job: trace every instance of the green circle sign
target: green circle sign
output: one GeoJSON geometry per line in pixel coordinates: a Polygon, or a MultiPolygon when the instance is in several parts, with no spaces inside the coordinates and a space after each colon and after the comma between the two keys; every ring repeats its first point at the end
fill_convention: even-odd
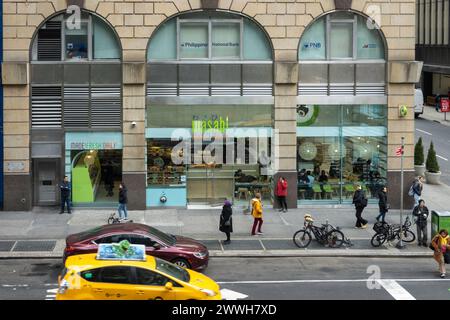
{"type": "Polygon", "coordinates": [[[297,110],[297,126],[309,126],[312,124],[314,124],[319,114],[319,109],[321,108],[317,105],[297,105],[296,112],[297,110]]]}

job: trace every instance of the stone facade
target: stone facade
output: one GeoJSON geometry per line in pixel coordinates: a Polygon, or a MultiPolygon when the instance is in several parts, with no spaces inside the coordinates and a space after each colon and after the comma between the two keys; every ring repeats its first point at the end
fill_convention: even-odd
{"type": "MultiPolygon", "coordinates": [[[[145,148],[144,122],[145,114],[145,87],[140,72],[145,73],[146,51],[149,40],[157,26],[178,13],[201,9],[202,0],[103,0],[85,0],[84,7],[107,20],[114,28],[119,36],[123,51],[124,73],[123,99],[124,117],[123,121],[124,149],[123,172],[126,177],[136,176],[139,180],[135,185],[145,185],[145,165],[143,155],[145,148]],[[131,121],[136,121],[136,126],[131,128],[131,121]]],[[[218,0],[218,8],[245,15],[260,24],[269,36],[273,44],[276,73],[274,88],[275,96],[275,128],[279,129],[281,150],[280,170],[289,176],[291,188],[290,193],[295,195],[296,154],[291,152],[296,148],[295,116],[297,76],[298,70],[297,60],[299,40],[307,25],[321,15],[335,9],[335,1],[328,0],[218,0]]],[[[29,86],[20,79],[5,79],[11,75],[4,74],[4,90],[5,192],[5,209],[20,210],[29,209],[32,203],[31,195],[29,126],[30,120],[29,97],[29,86]],[[21,188],[25,191],[23,196],[17,197],[16,190],[21,188]],[[14,188],[8,187],[9,181],[14,181],[14,188]]],[[[65,10],[68,4],[66,0],[3,0],[4,61],[13,69],[29,62],[31,41],[40,24],[54,14],[65,10]]],[[[389,61],[413,61],[415,54],[415,39],[414,35],[415,15],[415,0],[353,0],[351,10],[378,18],[387,43],[387,56],[389,61]]],[[[401,135],[405,137],[406,145],[405,170],[413,171],[414,118],[412,108],[406,118],[399,118],[398,109],[399,104],[413,105],[413,83],[390,83],[388,87],[388,170],[394,172],[400,170],[400,161],[395,155],[395,148],[399,143],[401,135]]],[[[288,199],[290,208],[296,206],[294,197],[288,199]]],[[[142,208],[146,204],[141,201],[137,207],[142,208]]]]}

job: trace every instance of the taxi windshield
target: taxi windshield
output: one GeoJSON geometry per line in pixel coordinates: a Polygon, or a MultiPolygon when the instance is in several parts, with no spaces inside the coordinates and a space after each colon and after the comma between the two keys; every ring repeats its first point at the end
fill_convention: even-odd
{"type": "Polygon", "coordinates": [[[184,269],[168,262],[157,258],[155,258],[156,262],[156,269],[175,278],[185,282],[189,282],[190,280],[190,276],[188,272],[184,269]]]}

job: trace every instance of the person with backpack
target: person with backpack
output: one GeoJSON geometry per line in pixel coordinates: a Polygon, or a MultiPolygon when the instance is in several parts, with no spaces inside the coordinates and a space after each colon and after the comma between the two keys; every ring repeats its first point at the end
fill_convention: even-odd
{"type": "Polygon", "coordinates": [[[263,213],[261,199],[261,195],[260,193],[256,193],[255,197],[252,201],[252,216],[254,217],[254,221],[251,234],[253,236],[257,235],[255,234],[261,235],[263,234],[261,230],[262,224],[263,224],[262,215],[263,213]]]}
{"type": "Polygon", "coordinates": [[[381,220],[384,224],[385,220],[385,216],[388,211],[388,208],[389,206],[387,202],[387,188],[385,185],[380,192],[379,190],[378,196],[379,200],[379,214],[376,218],[377,221],[381,220]]]}
{"type": "Polygon", "coordinates": [[[433,259],[438,263],[440,275],[441,279],[446,277],[445,261],[444,256],[450,248],[450,238],[447,230],[441,229],[438,234],[434,236],[431,242],[430,247],[434,252],[433,259]]]}
{"type": "Polygon", "coordinates": [[[422,176],[418,176],[414,181],[410,188],[408,192],[408,195],[413,196],[415,201],[414,207],[418,206],[419,205],[419,201],[421,198],[423,187],[423,178],[422,176]]]}
{"type": "Polygon", "coordinates": [[[367,205],[368,201],[365,195],[361,185],[360,184],[355,188],[357,188],[354,194],[353,199],[353,204],[355,205],[357,222],[356,220],[355,228],[362,229],[368,228],[367,227],[367,225],[368,221],[363,218],[362,217],[362,213],[364,209],[367,205]]]}
{"type": "Polygon", "coordinates": [[[284,177],[280,177],[275,190],[275,194],[279,200],[280,206],[279,212],[287,212],[288,210],[286,200],[287,193],[287,189],[288,185],[287,186],[287,181],[284,177]]]}
{"type": "Polygon", "coordinates": [[[429,215],[429,211],[427,207],[425,205],[425,201],[421,199],[420,201],[419,199],[419,205],[415,206],[412,213],[414,217],[416,217],[417,232],[418,246],[424,245],[422,246],[426,247],[427,245],[427,220],[429,215]]]}
{"type": "Polygon", "coordinates": [[[225,233],[227,237],[227,239],[222,243],[225,245],[229,244],[231,240],[229,235],[233,232],[232,219],[232,205],[230,201],[229,200],[225,200],[221,215],[220,214],[219,229],[220,231],[225,233]]]}

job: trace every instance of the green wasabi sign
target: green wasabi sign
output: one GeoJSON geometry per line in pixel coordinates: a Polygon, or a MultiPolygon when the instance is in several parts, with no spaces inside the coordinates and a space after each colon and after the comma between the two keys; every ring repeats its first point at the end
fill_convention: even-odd
{"type": "Polygon", "coordinates": [[[229,127],[229,121],[228,117],[223,118],[222,116],[213,115],[212,117],[204,117],[200,119],[196,116],[193,117],[192,124],[192,133],[202,133],[211,131],[224,133],[229,127]]]}

